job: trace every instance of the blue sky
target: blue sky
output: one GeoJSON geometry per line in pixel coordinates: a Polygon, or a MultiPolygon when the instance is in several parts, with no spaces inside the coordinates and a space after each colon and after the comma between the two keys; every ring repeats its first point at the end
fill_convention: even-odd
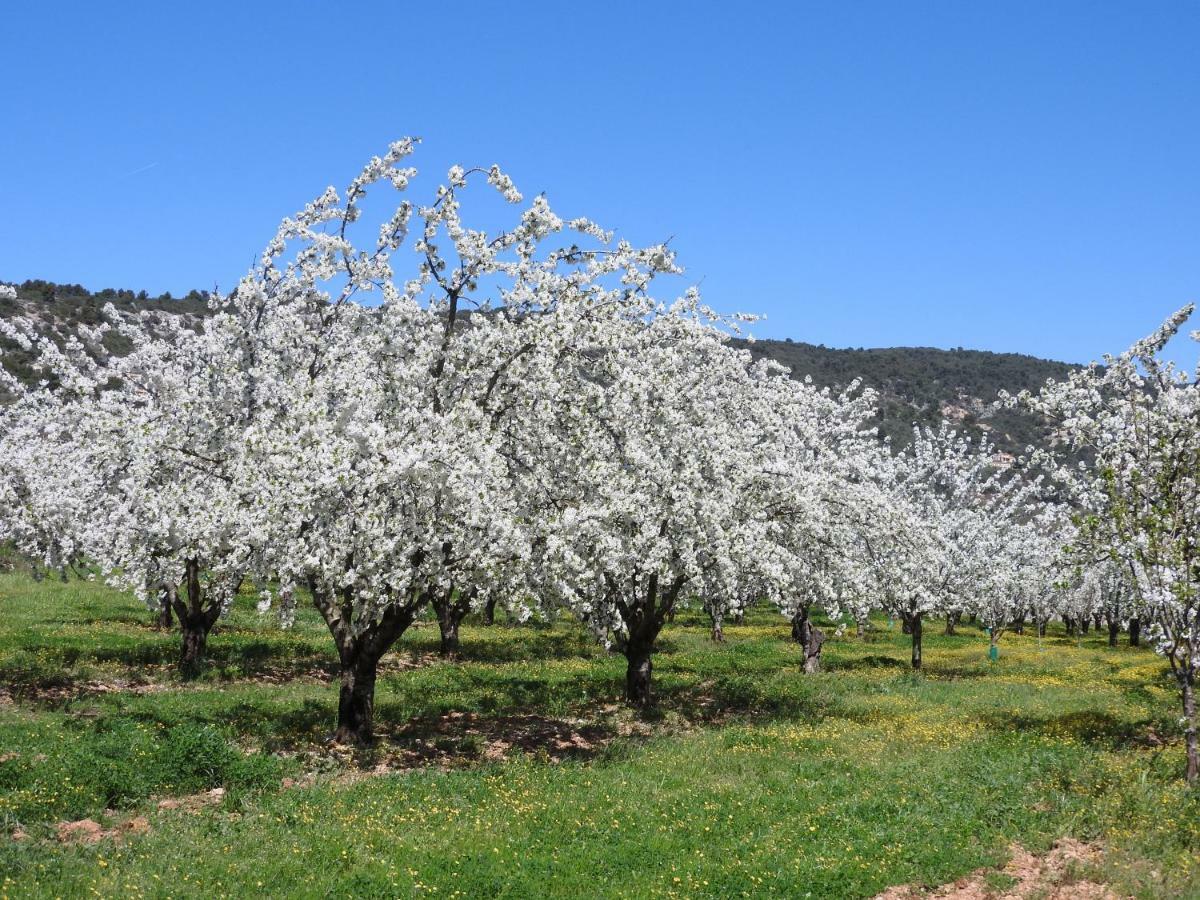
{"type": "MultiPolygon", "coordinates": [[[[717,4],[242,3],[27,4],[6,9],[0,119],[0,276],[183,293],[193,287],[232,286],[284,216],[332,183],[341,186],[394,137],[413,133],[425,141],[415,162],[432,182],[453,162],[504,165],[527,195],[544,190],[560,214],[589,216],[640,243],[669,237],[711,306],[766,314],[754,333],[839,346],[924,345],[1018,351],[1079,362],[1124,347],[1200,291],[1200,3],[944,2],[717,4]]],[[[1197,353],[1181,345],[1180,360],[1190,366],[1197,353]]]]}

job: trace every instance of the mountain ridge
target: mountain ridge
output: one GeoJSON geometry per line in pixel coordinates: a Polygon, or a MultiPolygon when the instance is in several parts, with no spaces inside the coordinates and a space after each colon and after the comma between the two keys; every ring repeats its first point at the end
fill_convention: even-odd
{"type": "MultiPolygon", "coordinates": [[[[834,348],[791,339],[749,339],[731,338],[732,345],[748,349],[754,358],[771,358],[790,369],[793,378],[811,377],[814,383],[836,389],[846,389],[856,378],[880,394],[880,407],[874,423],[882,435],[900,447],[909,441],[913,425],[935,427],[945,419],[976,439],[988,438],[1004,457],[1020,456],[1030,444],[1043,444],[1049,436],[1045,424],[1020,411],[996,408],[994,401],[999,391],[1037,390],[1048,378],[1060,379],[1081,366],[1013,352],[923,347],[834,348]]],[[[92,292],[77,284],[60,284],[38,279],[15,284],[17,299],[0,299],[0,319],[23,315],[67,329],[100,321],[103,306],[109,302],[124,310],[155,310],[198,319],[208,313],[205,294],[194,290],[181,298],[113,288],[92,292]]],[[[32,368],[33,355],[2,339],[4,367],[27,383],[38,377],[32,368]]],[[[120,338],[112,334],[109,349],[121,353],[120,338]]]]}

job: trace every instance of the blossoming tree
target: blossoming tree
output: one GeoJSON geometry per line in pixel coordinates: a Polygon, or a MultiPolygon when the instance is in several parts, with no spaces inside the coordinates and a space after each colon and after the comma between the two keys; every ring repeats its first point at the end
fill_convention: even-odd
{"type": "Polygon", "coordinates": [[[1200,383],[1162,357],[1162,350],[1193,313],[1190,305],[1172,316],[1156,331],[1119,356],[1105,358],[1105,365],[1088,367],[1059,382],[1049,381],[1039,394],[1024,393],[1014,400],[1058,422],[1062,447],[1057,474],[1072,487],[1083,514],[1079,517],[1080,541],[1093,551],[1100,550],[1128,569],[1136,594],[1138,616],[1147,622],[1156,650],[1166,657],[1179,687],[1187,761],[1186,774],[1191,783],[1200,779],[1200,745],[1197,737],[1196,678],[1200,660],[1200,383]],[[1081,471],[1066,455],[1083,449],[1092,462],[1081,471]]]}

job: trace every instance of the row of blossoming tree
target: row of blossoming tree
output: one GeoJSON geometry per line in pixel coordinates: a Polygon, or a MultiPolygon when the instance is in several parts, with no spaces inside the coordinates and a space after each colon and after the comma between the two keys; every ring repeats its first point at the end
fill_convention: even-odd
{"type": "MultiPolygon", "coordinates": [[[[1195,387],[1153,360],[1182,317],[1127,356],[1017,402],[1061,419],[1066,440],[1089,446],[1094,466],[1081,468],[1042,454],[1037,478],[946,428],[916,431],[912,445],[896,452],[868,426],[877,400],[868,389],[823,390],[728,344],[741,319],[716,315],[692,289],[670,303],[655,298],[653,283],[681,271],[667,246],[633,247],[585,219],[561,220],[541,196],[528,204],[501,169],[452,169],[424,206],[404,199],[417,172],[406,164],[414,143],[405,139],[371,162],[341,195],[331,188],[281,225],[256,265],[197,328],[165,314],[122,315],[109,308],[104,324],[56,336],[32,321],[6,323],[5,336],[38,353],[45,380],[29,389],[9,377],[1,387],[15,398],[0,414],[0,535],[51,567],[82,558],[180,624],[183,668],[195,668],[215,623],[247,583],[287,621],[301,598],[310,599],[328,626],[342,667],[336,738],[370,740],[377,663],[419,615],[434,613],[448,651],[467,612],[501,605],[519,619],[568,610],[628,660],[626,698],[649,705],[654,641],[676,608],[693,603],[707,609],[719,638],[723,621],[753,601],[771,602],[791,619],[810,671],[817,667],[822,638],[811,612],[863,621],[873,607],[903,620],[920,668],[924,619],[974,614],[998,636],[1028,616],[1042,627],[1052,615],[1092,616],[1108,598],[1113,617],[1145,619],[1179,677],[1188,733],[1189,777],[1196,773],[1194,674],[1197,658],[1194,473],[1200,460],[1195,387]],[[473,229],[462,218],[462,199],[477,180],[522,210],[504,229],[473,229]],[[403,196],[368,233],[367,195],[391,188],[403,196]],[[130,352],[108,354],[109,332],[121,334],[130,352]]],[[[477,203],[482,220],[502,221],[503,203],[486,194],[477,203]]]]}

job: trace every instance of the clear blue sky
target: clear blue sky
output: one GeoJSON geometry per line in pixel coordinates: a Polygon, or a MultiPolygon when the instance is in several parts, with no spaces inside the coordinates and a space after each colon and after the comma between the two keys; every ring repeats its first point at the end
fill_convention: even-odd
{"type": "Polygon", "coordinates": [[[1200,2],[947,2],[678,4],[242,3],[10,4],[6,10],[0,118],[0,276],[174,292],[234,283],[284,216],[332,183],[342,187],[366,158],[405,133],[425,139],[416,162],[433,181],[453,162],[505,165],[528,196],[544,189],[561,214],[587,215],[642,243],[670,237],[710,305],[767,314],[754,333],[842,346],[926,345],[1019,351],[1080,362],[1123,347],[1187,301],[1200,299],[1200,2]]]}

